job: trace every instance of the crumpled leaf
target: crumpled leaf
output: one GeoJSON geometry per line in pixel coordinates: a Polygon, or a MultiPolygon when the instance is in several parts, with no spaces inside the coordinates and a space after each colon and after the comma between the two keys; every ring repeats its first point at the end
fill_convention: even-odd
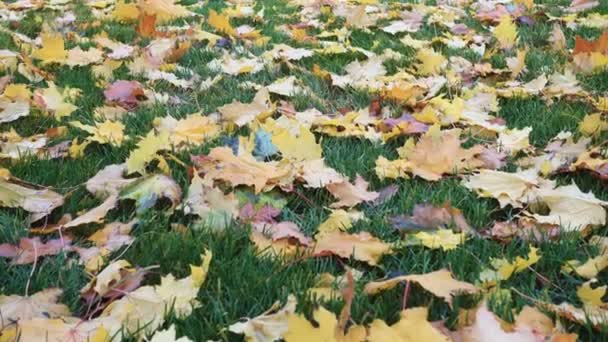
{"type": "Polygon", "coordinates": [[[190,187],[188,188],[187,195],[181,207],[185,214],[193,214],[202,218],[204,224],[210,227],[220,229],[227,227],[231,220],[239,215],[238,205],[238,201],[233,193],[224,194],[222,190],[212,186],[208,180],[206,181],[199,176],[197,172],[194,172],[190,187]]]}
{"type": "Polygon", "coordinates": [[[411,216],[399,215],[389,219],[395,229],[402,231],[429,229],[447,228],[452,224],[462,232],[474,232],[473,228],[469,225],[464,216],[460,210],[451,206],[449,203],[445,203],[442,207],[437,207],[427,204],[417,204],[414,208],[411,216]]]}
{"type": "Polygon", "coordinates": [[[496,171],[483,169],[476,174],[469,177],[463,184],[466,187],[477,192],[480,197],[489,197],[497,199],[501,207],[508,205],[518,208],[522,207],[524,203],[529,202],[529,198],[533,196],[532,192],[538,184],[536,173],[528,172],[509,173],[500,171],[496,171]]]}
{"type": "Polygon", "coordinates": [[[580,230],[591,225],[605,225],[607,215],[604,207],[608,206],[608,202],[597,199],[591,192],[587,193],[582,192],[575,183],[565,186],[553,187],[553,184],[549,184],[542,187],[536,191],[537,199],[547,205],[550,211],[547,215],[535,214],[531,215],[539,222],[544,223],[561,225],[565,230],[580,230]]]}

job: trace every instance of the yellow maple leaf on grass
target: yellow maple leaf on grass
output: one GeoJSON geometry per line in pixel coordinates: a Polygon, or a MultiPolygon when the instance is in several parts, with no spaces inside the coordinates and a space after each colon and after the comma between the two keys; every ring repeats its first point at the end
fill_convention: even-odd
{"type": "Polygon", "coordinates": [[[492,286],[500,281],[509,279],[513,274],[521,272],[538,262],[541,256],[537,254],[538,249],[534,247],[530,247],[530,251],[526,257],[517,256],[513,262],[509,262],[507,259],[501,258],[502,259],[492,258],[490,263],[492,267],[486,269],[481,272],[479,277],[481,282],[488,286],[492,286]]]}
{"type": "Polygon", "coordinates": [[[53,82],[49,81],[48,84],[48,88],[40,88],[34,93],[33,100],[40,108],[44,109],[58,120],[73,113],[78,107],[66,100],[73,100],[80,95],[81,89],[69,88],[62,89],[57,87],[53,82]]]}
{"type": "Polygon", "coordinates": [[[87,140],[96,142],[100,144],[110,144],[116,146],[121,146],[123,141],[126,139],[124,135],[124,125],[120,122],[106,121],[102,123],[95,123],[95,126],[87,125],[81,123],[77,121],[73,121],[69,124],[77,128],[87,132],[92,135],[86,138],[87,140]]]}
{"type": "Polygon", "coordinates": [[[236,31],[231,25],[229,19],[230,19],[227,15],[219,14],[214,10],[210,10],[209,13],[208,24],[214,28],[218,32],[230,35],[231,36],[236,36],[236,31]]]}
{"type": "Polygon", "coordinates": [[[36,59],[40,59],[44,64],[53,63],[62,63],[66,62],[67,56],[67,51],[65,50],[65,46],[64,41],[60,33],[51,33],[47,32],[41,34],[42,48],[36,49],[32,52],[32,57],[36,59]]]}
{"type": "Polygon", "coordinates": [[[499,25],[495,27],[493,34],[496,39],[497,39],[498,45],[501,49],[510,49],[514,47],[517,41],[518,34],[517,31],[517,26],[509,14],[501,17],[499,25]]]}
{"type": "Polygon", "coordinates": [[[141,174],[146,174],[146,165],[157,158],[163,164],[164,158],[157,153],[160,151],[169,148],[170,144],[169,136],[166,132],[156,135],[152,131],[137,143],[138,148],[131,152],[126,162],[127,168],[127,173],[130,174],[138,171],[141,174]]]}

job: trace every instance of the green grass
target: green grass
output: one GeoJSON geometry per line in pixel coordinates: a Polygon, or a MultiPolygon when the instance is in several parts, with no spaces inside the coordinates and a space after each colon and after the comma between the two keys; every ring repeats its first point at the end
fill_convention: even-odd
{"type": "MultiPolygon", "coordinates": [[[[397,273],[424,273],[447,267],[460,279],[474,283],[491,258],[512,258],[528,253],[530,243],[517,240],[508,244],[472,237],[461,247],[447,253],[418,246],[400,248],[384,258],[378,267],[370,267],[360,262],[327,257],[292,263],[258,256],[248,237],[248,227],[236,223],[222,233],[199,227],[182,234],[171,229],[172,222],[195,228],[193,220],[178,213],[169,216],[165,206],[160,205],[145,213],[132,233],[136,241],[121,257],[138,266],[160,265],[145,283],[157,283],[161,276],[170,272],[179,277],[189,274],[189,264],[198,262],[201,251],[207,247],[214,255],[208,279],[198,295],[202,306],[184,320],[170,318],[168,323],[175,323],[179,333],[195,340],[241,340],[225,328],[240,318],[261,314],[276,300],[284,301],[290,293],[299,299],[299,308],[309,315],[316,304],[315,300],[306,296],[306,290],[314,285],[316,275],[323,272],[342,274],[346,264],[364,271],[352,309],[352,321],[366,324],[377,318],[395,323],[401,309],[403,285],[370,298],[360,292],[367,281],[397,273]]],[[[130,140],[120,148],[95,145],[88,147],[85,158],[44,160],[26,158],[13,162],[3,161],[1,165],[23,180],[51,187],[62,193],[74,190],[51,218],[56,219],[65,213],[75,213],[96,206],[100,202],[84,190],[83,183],[106,165],[123,162],[135,145],[137,137],[150,131],[154,119],[169,114],[179,118],[196,111],[211,113],[218,107],[234,100],[250,101],[256,91],[238,89],[244,80],[267,85],[277,78],[294,74],[308,86],[323,103],[309,97],[296,97],[293,102],[299,111],[313,105],[327,113],[343,108],[357,109],[368,106],[373,94],[353,89],[338,89],[306,72],[294,71],[281,67],[238,77],[226,77],[209,90],[185,92],[158,83],[153,88],[175,94],[183,101],[180,106],[158,105],[139,109],[123,120],[130,140]]],[[[356,223],[352,231],[368,231],[386,241],[398,241],[402,238],[391,227],[386,218],[399,214],[409,214],[416,203],[442,204],[448,202],[461,209],[472,226],[483,230],[495,221],[512,218],[513,213],[499,209],[497,201],[479,198],[452,178],[433,183],[417,179],[396,181],[400,192],[387,202],[377,207],[361,206],[368,220],[356,223]]],[[[514,288],[528,296],[557,303],[564,301],[580,304],[575,291],[583,280],[560,272],[561,265],[568,259],[583,260],[598,253],[589,247],[579,234],[564,234],[557,241],[538,243],[542,257],[531,271],[523,271],[501,284],[503,289],[514,288]]],[[[576,130],[580,118],[594,110],[588,104],[564,99],[549,104],[538,97],[501,99],[499,116],[506,120],[510,128],[533,127],[531,142],[540,148],[562,130],[576,130]]],[[[360,175],[371,182],[371,188],[375,190],[396,182],[379,180],[373,171],[377,156],[395,156],[396,141],[383,145],[360,140],[322,137],[323,152],[328,164],[351,178],[360,175]]],[[[61,255],[43,258],[36,266],[27,291],[31,293],[50,287],[64,288],[62,300],[78,315],[87,309],[79,298],[79,290],[88,280],[81,266],[69,261],[68,255],[61,255]]],[[[567,57],[554,54],[545,43],[551,28],[550,24],[538,23],[534,28],[520,28],[520,47],[529,46],[525,82],[543,73],[550,74],[562,66],[567,57]]],[[[89,67],[73,68],[55,67],[57,86],[81,88],[83,93],[76,103],[79,108],[69,119],[89,123],[93,120],[93,109],[103,104],[102,89],[96,86],[89,67]]],[[[281,217],[296,222],[305,233],[312,235],[330,212],[325,209],[333,200],[327,191],[300,189],[316,206],[312,206],[294,194],[283,194],[288,203],[281,217]]],[[[403,59],[386,63],[389,72],[394,73],[415,63],[412,49],[401,46],[393,36],[375,31],[369,32],[354,31],[350,38],[351,45],[380,51],[388,47],[404,54],[403,59]]],[[[415,287],[408,297],[408,306],[430,306],[431,320],[445,318],[454,321],[458,307],[471,307],[474,298],[457,297],[453,311],[445,303],[415,287]]],[[[33,265],[16,266],[0,258],[0,294],[24,294],[33,265]]],[[[28,235],[27,215],[23,210],[3,209],[0,213],[0,243],[14,243],[28,235]]],[[[273,29],[283,23],[278,14],[296,14],[298,9],[270,0],[258,1],[256,9],[265,8],[268,21],[262,25],[263,34],[272,36],[272,42],[299,45],[273,29]]],[[[205,65],[220,54],[200,44],[193,47],[179,63],[205,78],[214,75],[205,65]]],[[[41,133],[64,123],[33,114],[15,124],[1,124],[0,131],[14,127],[22,135],[41,133]]],[[[335,56],[315,56],[296,63],[307,70],[316,64],[329,71],[338,72],[351,61],[363,58],[358,53],[335,56]]],[[[574,181],[585,191],[591,191],[601,200],[608,200],[608,187],[587,174],[559,176],[560,183],[574,181]]],[[[35,38],[42,28],[39,16],[52,18],[52,12],[29,13],[17,28],[19,32],[35,38]]],[[[512,310],[531,304],[527,299],[513,292],[510,300],[492,306],[502,318],[512,319],[512,310]]],[[[580,79],[586,90],[599,94],[608,92],[608,73],[604,71],[580,79]]],[[[132,42],[136,34],[133,28],[113,23],[104,23],[105,31],[118,41],[132,42]]],[[[589,326],[566,323],[569,330],[579,334],[581,340],[606,340],[608,336],[606,330],[596,331],[589,326]]],[[[188,185],[187,171],[181,166],[170,161],[172,175],[184,190],[188,185]]],[[[134,213],[127,204],[108,214],[107,222],[129,219],[134,213]]],[[[429,39],[441,33],[434,27],[426,27],[412,35],[418,39],[429,39]]],[[[565,30],[570,46],[576,33],[595,38],[599,32],[565,30]]],[[[207,152],[210,146],[176,155],[190,165],[189,155],[207,152]]],[[[9,36],[1,33],[0,49],[16,49],[9,36]]],[[[72,230],[78,238],[85,238],[91,227],[83,227],[72,230]]],[[[342,305],[338,299],[323,304],[338,313],[342,305]]],[[[472,58],[465,50],[444,53],[472,58]]],[[[71,128],[68,137],[83,137],[82,132],[71,128]]],[[[494,67],[504,63],[504,56],[495,56],[494,67]]],[[[208,8],[221,9],[221,2],[211,1],[208,8]]],[[[608,280],[608,271],[598,277],[603,284],[608,280]]],[[[92,29],[82,33],[91,36],[100,31],[92,29]]],[[[598,12],[607,13],[608,6],[602,4],[598,12]]],[[[402,110],[394,104],[395,115],[402,110]]],[[[568,1],[542,1],[548,4],[568,1]]],[[[597,233],[605,235],[606,226],[597,233]]]]}

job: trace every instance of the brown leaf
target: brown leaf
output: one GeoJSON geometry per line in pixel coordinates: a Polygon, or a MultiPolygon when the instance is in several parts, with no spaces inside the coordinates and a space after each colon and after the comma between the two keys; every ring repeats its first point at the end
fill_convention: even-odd
{"type": "Polygon", "coordinates": [[[469,225],[462,213],[459,209],[452,207],[448,202],[441,207],[436,207],[429,204],[419,204],[414,207],[412,216],[408,216],[402,215],[390,218],[392,225],[397,229],[406,231],[411,230],[432,229],[447,228],[451,225],[456,226],[461,232],[474,233],[474,229],[469,225]]]}
{"type": "Polygon", "coordinates": [[[376,265],[383,255],[391,253],[391,245],[376,238],[367,232],[362,232],[355,234],[349,234],[338,230],[333,232],[325,233],[317,236],[317,240],[313,250],[313,256],[319,256],[336,255],[345,258],[351,258],[366,262],[371,265],[376,265]]]}
{"type": "Polygon", "coordinates": [[[347,207],[352,207],[362,202],[368,202],[373,201],[378,198],[379,194],[380,193],[367,191],[369,184],[364,178],[357,174],[354,184],[347,181],[336,183],[331,183],[326,186],[326,189],[335,197],[340,201],[331,204],[330,207],[334,208],[347,207]]]}
{"type": "Polygon", "coordinates": [[[128,110],[131,110],[136,108],[141,100],[145,99],[145,97],[142,85],[136,81],[119,80],[111,84],[104,92],[106,102],[115,103],[128,110]]]}
{"type": "Polygon", "coordinates": [[[72,240],[68,237],[64,237],[63,239],[54,239],[44,243],[37,237],[33,238],[21,238],[19,245],[14,245],[6,243],[0,245],[0,257],[12,258],[12,263],[15,264],[20,265],[33,263],[39,257],[57,254],[63,250],[69,251],[71,248],[70,244],[72,240]]]}

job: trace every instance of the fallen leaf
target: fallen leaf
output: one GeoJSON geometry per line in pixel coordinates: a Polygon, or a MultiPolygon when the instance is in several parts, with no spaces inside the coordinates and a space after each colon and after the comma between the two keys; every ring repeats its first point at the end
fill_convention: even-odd
{"type": "Polygon", "coordinates": [[[2,325],[4,328],[9,327],[15,323],[24,320],[29,320],[35,318],[58,318],[70,315],[70,311],[67,306],[58,302],[63,292],[60,288],[48,288],[30,296],[8,295],[0,295],[0,312],[2,312],[2,325]]]}
{"type": "Polygon", "coordinates": [[[436,296],[444,299],[448,304],[452,305],[452,298],[455,294],[462,293],[477,293],[479,290],[472,284],[454,279],[450,271],[443,269],[420,275],[414,274],[394,277],[386,280],[368,282],[365,286],[364,292],[369,295],[373,295],[383,291],[391,289],[404,282],[411,281],[418,283],[423,288],[436,296]]]}
{"type": "Polygon", "coordinates": [[[390,254],[392,248],[390,244],[383,242],[366,232],[362,232],[355,234],[350,234],[339,231],[318,235],[313,250],[313,255],[317,256],[336,255],[343,258],[353,258],[357,260],[363,261],[373,266],[377,264],[384,254],[390,254]]]}
{"type": "Polygon", "coordinates": [[[362,202],[370,202],[376,200],[380,193],[367,190],[369,183],[364,178],[359,175],[355,179],[354,184],[347,181],[343,181],[338,183],[331,183],[326,185],[326,189],[339,201],[331,204],[330,207],[334,208],[347,207],[353,207],[362,202]]]}

